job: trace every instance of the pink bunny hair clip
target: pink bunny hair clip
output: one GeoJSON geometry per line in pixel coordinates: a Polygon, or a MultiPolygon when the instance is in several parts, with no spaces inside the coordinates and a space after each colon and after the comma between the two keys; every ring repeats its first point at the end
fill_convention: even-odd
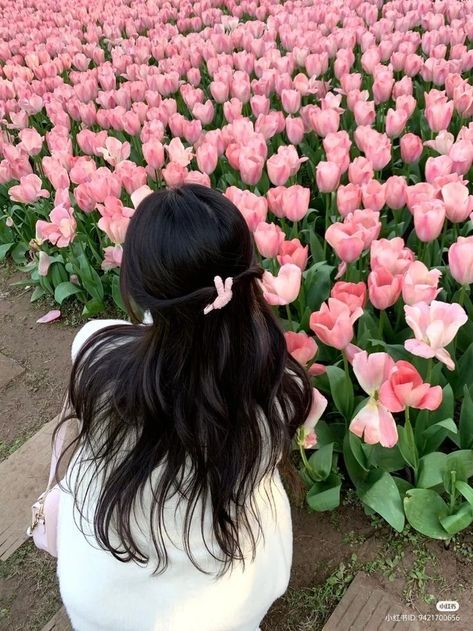
{"type": "Polygon", "coordinates": [[[233,294],[232,292],[233,278],[231,277],[226,278],[224,282],[220,276],[215,276],[214,279],[215,287],[217,291],[217,296],[213,302],[205,307],[204,311],[204,315],[206,315],[213,310],[221,309],[227,305],[231,301],[233,294]]]}

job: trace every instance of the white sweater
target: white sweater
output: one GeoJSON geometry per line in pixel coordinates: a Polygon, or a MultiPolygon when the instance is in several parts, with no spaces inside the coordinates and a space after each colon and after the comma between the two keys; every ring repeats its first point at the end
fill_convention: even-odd
{"type": "MultiPolygon", "coordinates": [[[[136,538],[150,555],[148,567],[131,562],[124,563],[117,560],[107,551],[100,548],[93,535],[93,527],[87,522],[80,524],[85,536],[78,527],[79,519],[71,494],[61,493],[58,533],[58,574],[62,599],[75,631],[256,631],[270,606],[287,589],[292,559],[292,529],[289,503],[278,474],[262,483],[255,497],[260,514],[264,536],[257,542],[255,561],[247,560],[244,571],[239,564],[221,578],[199,572],[191,562],[183,549],[182,540],[183,506],[177,507],[173,499],[166,504],[165,521],[169,537],[166,544],[170,564],[163,574],[154,576],[154,551],[147,525],[147,494],[136,518],[136,538]],[[273,506],[268,500],[266,490],[273,494],[273,506]]],[[[191,549],[195,559],[210,570],[218,570],[202,540],[199,515],[196,516],[190,535],[191,549]]],[[[73,358],[90,335],[101,328],[122,321],[102,320],[87,323],[78,333],[71,348],[73,358]]],[[[211,540],[211,526],[207,510],[204,525],[207,541],[211,540]]],[[[76,469],[72,461],[64,481],[73,482],[76,469]]],[[[90,494],[91,500],[87,514],[93,515],[95,491],[90,494]]],[[[91,478],[81,481],[81,489],[88,482],[91,478]]]]}

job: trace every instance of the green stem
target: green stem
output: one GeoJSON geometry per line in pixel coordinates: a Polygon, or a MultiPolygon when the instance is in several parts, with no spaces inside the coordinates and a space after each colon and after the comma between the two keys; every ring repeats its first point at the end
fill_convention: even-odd
{"type": "Polygon", "coordinates": [[[345,353],[345,352],[342,351],[342,356],[343,358],[344,368],[345,373],[347,381],[351,381],[349,370],[349,366],[347,357],[345,353]]]}
{"type": "Polygon", "coordinates": [[[433,358],[429,358],[428,360],[427,377],[427,382],[430,384],[432,380],[433,361],[433,358]]]}
{"type": "Polygon", "coordinates": [[[302,461],[305,467],[309,473],[312,472],[312,469],[308,461],[306,456],[304,447],[301,445],[299,445],[299,449],[302,461]]]}
{"type": "Polygon", "coordinates": [[[450,472],[451,478],[451,485],[450,500],[449,504],[450,510],[450,514],[454,513],[455,504],[456,500],[456,492],[455,488],[456,484],[456,472],[457,471],[453,470],[450,472]]]}
{"type": "Polygon", "coordinates": [[[462,285],[460,290],[459,299],[459,303],[462,307],[463,306],[465,298],[466,292],[466,285],[462,285]]]}
{"type": "Polygon", "coordinates": [[[406,407],[405,412],[405,428],[407,439],[409,446],[409,450],[411,453],[413,461],[412,464],[414,471],[414,478],[415,482],[417,481],[418,469],[419,464],[417,448],[415,442],[413,430],[410,419],[409,407],[406,407]]]}
{"type": "Polygon", "coordinates": [[[286,309],[287,317],[289,322],[290,330],[293,331],[293,325],[291,313],[289,305],[286,305],[286,309]]]}

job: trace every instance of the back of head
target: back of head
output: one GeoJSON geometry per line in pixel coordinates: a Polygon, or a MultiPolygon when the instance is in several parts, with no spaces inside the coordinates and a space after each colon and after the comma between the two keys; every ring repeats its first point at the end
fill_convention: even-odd
{"type": "Polygon", "coordinates": [[[162,536],[164,503],[172,494],[179,493],[187,503],[183,535],[187,553],[192,516],[198,502],[211,505],[213,533],[218,544],[224,569],[242,557],[242,536],[249,535],[254,544],[257,535],[251,523],[259,523],[250,498],[263,477],[274,470],[280,458],[289,452],[291,436],[307,415],[311,399],[309,382],[301,367],[288,357],[284,336],[256,281],[264,271],[256,264],[252,238],[240,211],[222,194],[200,185],[186,185],[181,188],[153,193],[141,202],[128,227],[121,271],[121,294],[135,326],[116,327],[98,333],[85,345],[75,363],[71,381],[71,400],[82,423],[81,444],[94,444],[95,462],[106,474],[95,515],[96,538],[119,559],[146,561],[149,555],[136,544],[130,524],[134,501],[159,465],[160,471],[153,493],[152,514],[150,520],[160,571],[166,567],[167,556],[162,536]],[[216,297],[214,277],[233,278],[232,299],[222,308],[203,313],[216,297]],[[109,535],[110,527],[117,531],[121,544],[120,551],[113,547],[109,535]],[[154,323],[144,326],[139,324],[145,311],[150,311],[154,323]],[[127,455],[117,460],[115,456],[133,435],[127,455]]]}

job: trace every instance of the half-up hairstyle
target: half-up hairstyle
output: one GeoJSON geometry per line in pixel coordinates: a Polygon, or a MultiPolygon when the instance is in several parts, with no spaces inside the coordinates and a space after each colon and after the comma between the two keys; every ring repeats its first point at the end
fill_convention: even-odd
{"type": "Polygon", "coordinates": [[[199,505],[209,508],[213,540],[217,543],[223,572],[237,561],[244,561],[243,541],[250,541],[254,554],[261,527],[253,497],[262,479],[274,472],[280,460],[288,457],[292,436],[307,416],[311,402],[311,387],[305,372],[287,353],[284,335],[257,282],[263,271],[256,262],[252,238],[242,214],[225,196],[201,185],[186,185],[176,189],[158,191],[143,199],[131,220],[125,241],[121,274],[121,293],[133,324],[108,327],[94,334],[84,345],[74,363],[69,390],[70,403],[82,425],[75,446],[79,456],[76,466],[95,467],[102,480],[94,510],[94,533],[99,544],[120,560],[147,563],[150,556],[134,536],[133,521],[135,503],[147,485],[151,485],[152,499],[148,523],[157,557],[157,573],[169,565],[165,541],[164,511],[167,500],[176,496],[185,508],[182,543],[190,559],[199,569],[189,545],[189,533],[199,505]],[[233,299],[223,308],[204,315],[204,308],[216,298],[214,276],[233,277],[233,299]],[[153,324],[142,325],[144,312],[151,313],[153,324]]]}

